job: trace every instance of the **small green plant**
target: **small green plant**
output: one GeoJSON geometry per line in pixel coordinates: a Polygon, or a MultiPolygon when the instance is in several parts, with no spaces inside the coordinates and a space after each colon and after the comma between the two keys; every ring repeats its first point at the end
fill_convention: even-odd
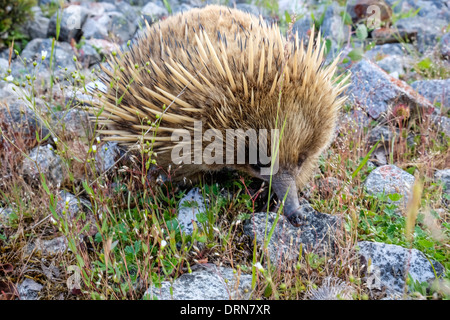
{"type": "MultiPolygon", "coordinates": [[[[77,50],[80,50],[86,43],[86,39],[83,35],[80,40],[75,46],[77,50]]],[[[94,48],[99,54],[99,48],[95,48],[94,46],[94,48]]]]}
{"type": "Polygon", "coordinates": [[[278,15],[279,8],[277,0],[256,0],[256,3],[255,3],[258,7],[262,7],[268,10],[271,15],[278,15]]]}
{"type": "Polygon", "coordinates": [[[168,0],[163,0],[164,5],[168,11],[169,14],[172,14],[172,9],[170,4],[168,0]]]}
{"type": "Polygon", "coordinates": [[[410,18],[414,17],[418,14],[421,9],[422,8],[419,8],[415,10],[412,8],[406,12],[401,11],[397,12],[396,12],[395,8],[400,2],[400,0],[396,2],[395,2],[392,7],[393,14],[391,18],[392,24],[395,25],[398,20],[406,18],[410,18]]]}
{"type": "Polygon", "coordinates": [[[57,12],[60,7],[60,2],[58,1],[51,1],[46,4],[41,4],[40,7],[44,16],[48,18],[50,18],[57,12]]]}
{"type": "Polygon", "coordinates": [[[314,23],[315,28],[316,30],[320,30],[322,25],[324,21],[326,11],[326,7],[323,13],[322,13],[320,17],[316,18],[313,12],[311,12],[311,18],[314,23]]]}
{"type": "Polygon", "coordinates": [[[25,46],[27,38],[21,31],[20,27],[28,20],[33,18],[32,7],[37,4],[36,0],[0,0],[0,49],[10,46],[14,41],[14,49],[20,51],[25,46]]]}
{"type": "Polygon", "coordinates": [[[422,300],[429,299],[437,299],[441,298],[444,300],[450,300],[450,295],[448,289],[448,280],[436,280],[432,283],[426,282],[421,282],[417,280],[414,280],[410,274],[408,274],[407,281],[406,280],[408,291],[413,299],[418,299],[422,300]]]}
{"type": "Polygon", "coordinates": [[[420,74],[427,79],[444,79],[450,77],[450,71],[445,65],[444,66],[440,60],[428,57],[422,57],[414,66],[414,70],[420,74]]]}

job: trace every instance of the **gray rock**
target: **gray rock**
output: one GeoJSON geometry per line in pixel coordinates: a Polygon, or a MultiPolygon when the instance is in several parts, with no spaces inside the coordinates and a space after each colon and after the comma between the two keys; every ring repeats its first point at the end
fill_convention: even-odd
{"type": "Polygon", "coordinates": [[[373,127],[369,132],[368,140],[369,144],[374,145],[377,141],[381,140],[379,145],[381,146],[382,145],[386,146],[390,145],[390,143],[395,134],[398,138],[399,132],[398,128],[395,128],[395,133],[389,128],[385,126],[378,125],[378,126],[373,127]]]}
{"type": "Polygon", "coordinates": [[[59,194],[57,198],[56,207],[56,213],[61,217],[68,217],[71,219],[76,217],[81,212],[87,212],[86,208],[90,208],[90,203],[86,200],[76,197],[72,194],[68,192],[63,190],[59,194]]]}
{"type": "Polygon", "coordinates": [[[243,3],[238,3],[240,4],[236,4],[236,9],[238,9],[242,11],[250,13],[257,16],[263,15],[261,16],[265,17],[269,15],[269,14],[268,10],[265,8],[259,7],[255,5],[251,4],[243,3]]]}
{"type": "MultiPolygon", "coordinates": [[[[56,281],[61,276],[61,272],[59,268],[55,265],[55,260],[54,260],[49,263],[48,264],[48,259],[44,258],[41,260],[41,264],[42,272],[46,277],[49,281],[56,281]]],[[[57,298],[57,300],[63,300],[63,296],[61,292],[62,297],[61,298],[57,298]]]]}
{"type": "Polygon", "coordinates": [[[440,41],[440,52],[443,57],[447,59],[450,59],[450,33],[445,33],[447,34],[443,35],[440,41]]]}
{"type": "Polygon", "coordinates": [[[407,13],[411,11],[415,11],[420,8],[420,10],[417,15],[419,17],[425,17],[432,21],[435,19],[441,19],[446,20],[450,19],[450,13],[448,10],[448,1],[442,0],[385,0],[391,7],[395,4],[394,12],[397,13],[404,12],[402,13],[407,13]]]}
{"type": "Polygon", "coordinates": [[[378,66],[368,60],[362,60],[351,67],[351,84],[348,90],[349,100],[359,106],[369,114],[372,118],[376,119],[392,111],[393,106],[401,103],[406,105],[410,108],[411,112],[415,112],[419,109],[429,109],[434,110],[433,106],[428,100],[421,96],[403,81],[396,79],[389,75],[378,66]]]}
{"type": "Polygon", "coordinates": [[[433,266],[438,276],[442,275],[445,268],[439,263],[432,260],[433,268],[423,253],[416,249],[409,249],[396,245],[364,241],[358,242],[359,251],[359,255],[364,258],[366,267],[370,264],[371,266],[368,271],[369,276],[367,280],[369,288],[374,289],[381,289],[385,288],[391,291],[402,293],[405,283],[405,279],[408,272],[415,281],[424,282],[435,278],[433,266]]]}
{"type": "Polygon", "coordinates": [[[50,240],[45,240],[37,239],[34,244],[34,247],[29,247],[28,250],[35,250],[35,252],[40,252],[42,255],[47,256],[62,254],[67,251],[68,247],[68,243],[67,239],[63,236],[59,236],[61,237],[57,237],[50,240]]]}
{"type": "MultiPolygon", "coordinates": [[[[9,58],[9,48],[4,48],[2,49],[4,50],[0,49],[0,58],[8,60],[9,58]]],[[[13,51],[12,56],[12,58],[15,59],[16,57],[15,53],[13,51]]]]}
{"type": "Polygon", "coordinates": [[[437,19],[450,20],[449,4],[448,0],[408,0],[408,3],[415,8],[420,8],[418,15],[419,16],[425,17],[432,20],[437,19]]]}
{"type": "Polygon", "coordinates": [[[303,1],[282,0],[278,0],[278,11],[280,16],[284,15],[286,11],[290,14],[294,13],[298,15],[299,14],[304,14],[309,15],[310,13],[308,10],[306,3],[303,1]]]}
{"type": "Polygon", "coordinates": [[[74,108],[67,111],[60,111],[55,113],[55,118],[54,126],[55,130],[59,135],[72,138],[78,137],[83,139],[87,138],[91,136],[93,131],[93,125],[89,119],[89,113],[85,111],[78,109],[74,108]]]}
{"type": "Polygon", "coordinates": [[[110,3],[116,3],[120,1],[130,5],[137,6],[143,6],[149,2],[153,2],[158,1],[160,2],[160,0],[103,0],[103,2],[110,3]]]}
{"type": "Polygon", "coordinates": [[[96,64],[101,62],[101,57],[98,51],[91,45],[87,43],[85,43],[79,50],[80,62],[82,62],[85,67],[90,67],[96,64]]]}
{"type": "MultiPolygon", "coordinates": [[[[282,263],[286,261],[295,261],[298,257],[301,244],[304,251],[318,253],[316,254],[331,253],[334,251],[335,239],[339,229],[340,221],[338,217],[318,212],[313,209],[306,200],[302,200],[300,209],[306,217],[305,224],[298,228],[294,227],[284,216],[280,216],[271,239],[268,246],[269,254],[272,263],[282,263]]],[[[244,233],[253,239],[256,232],[256,240],[259,246],[264,245],[264,237],[266,233],[266,212],[256,213],[244,226],[244,233]]],[[[271,229],[277,214],[270,211],[267,223],[267,232],[271,229]]]]}
{"type": "MultiPolygon", "coordinates": [[[[23,83],[27,83],[26,77],[29,76],[36,77],[36,80],[34,82],[35,88],[45,90],[47,89],[50,81],[50,74],[48,66],[48,61],[41,64],[38,64],[35,68],[33,65],[33,61],[29,61],[27,57],[27,63],[25,64],[18,59],[12,60],[11,65],[12,74],[15,82],[23,83]]],[[[60,76],[65,74],[65,70],[61,70],[62,66],[58,65],[60,66],[55,68],[55,76],[60,76]]],[[[14,92],[13,95],[15,96],[19,96],[19,92],[14,92]]],[[[75,67],[69,67],[72,71],[75,67]]],[[[39,62],[41,59],[39,56],[39,62]]]]}
{"type": "Polygon", "coordinates": [[[0,76],[7,76],[7,71],[9,66],[8,65],[8,60],[6,59],[0,58],[0,76]]]}
{"type": "Polygon", "coordinates": [[[341,132],[342,130],[344,134],[347,134],[347,130],[346,126],[350,125],[352,129],[353,128],[356,128],[361,129],[367,127],[370,123],[370,119],[365,112],[356,108],[353,108],[352,112],[341,113],[339,121],[337,130],[341,132]]]}
{"type": "MultiPolygon", "coordinates": [[[[105,12],[118,11],[118,9],[115,5],[116,1],[112,1],[112,3],[104,2],[106,1],[99,2],[95,2],[87,1],[89,2],[84,2],[80,4],[82,6],[88,10],[89,14],[101,15],[105,12]]],[[[126,2],[120,1],[123,3],[127,4],[126,2]]]]}
{"type": "Polygon", "coordinates": [[[135,27],[137,27],[137,23],[140,15],[138,8],[124,1],[116,1],[114,6],[118,7],[116,11],[120,13],[135,27]]]}
{"type": "MultiPolygon", "coordinates": [[[[65,95],[65,103],[68,108],[78,108],[79,111],[83,107],[88,107],[95,101],[97,101],[97,96],[92,94],[97,89],[102,89],[107,87],[100,81],[98,80],[96,81],[87,83],[86,85],[87,93],[85,92],[84,87],[78,88],[80,87],[73,86],[66,88],[65,95]],[[100,88],[96,87],[103,86],[100,88]]],[[[58,114],[55,115],[54,120],[60,121],[67,110],[66,111],[62,111],[58,114]]],[[[82,128],[87,129],[90,127],[83,125],[82,128]]],[[[84,120],[82,115],[76,115],[76,117],[80,117],[84,120]]],[[[87,111],[86,108],[83,108],[83,111],[87,111]]],[[[106,88],[105,91],[101,91],[104,93],[106,92],[106,88]]],[[[80,135],[84,137],[84,134],[80,135]]]]}
{"type": "Polygon", "coordinates": [[[412,63],[409,59],[404,56],[394,55],[390,55],[376,62],[378,66],[379,66],[388,73],[392,75],[394,74],[401,75],[405,74],[405,73],[412,64],[412,63]]]}
{"type": "Polygon", "coordinates": [[[248,299],[251,292],[251,287],[252,275],[234,273],[232,268],[218,267],[211,264],[207,265],[195,265],[196,269],[191,274],[184,274],[175,280],[172,285],[169,281],[162,281],[161,288],[151,287],[146,292],[143,298],[163,300],[219,300],[242,299],[248,299]],[[173,296],[171,295],[170,290],[171,286],[173,291],[173,296]]]}
{"type": "MultiPolygon", "coordinates": [[[[81,235],[81,237],[88,236],[94,236],[97,232],[96,222],[91,207],[91,203],[85,199],[76,196],[66,191],[63,190],[59,192],[57,198],[56,207],[56,211],[57,215],[65,221],[70,224],[77,224],[78,231],[79,230],[86,228],[81,235]]],[[[52,216],[51,219],[54,223],[54,219],[52,216]]],[[[99,217],[101,220],[101,213],[99,217]]]]}
{"type": "Polygon", "coordinates": [[[130,17],[121,12],[116,13],[110,13],[110,18],[111,20],[109,28],[109,32],[114,36],[114,39],[117,39],[119,43],[126,43],[127,41],[132,39],[138,27],[138,16],[134,21],[130,21],[130,17]]]}
{"type": "Polygon", "coordinates": [[[0,208],[0,228],[8,223],[10,215],[14,212],[12,208],[7,207],[5,208],[0,208]]]}
{"type": "Polygon", "coordinates": [[[7,82],[1,81],[4,79],[0,79],[0,102],[5,103],[11,104],[19,99],[19,94],[16,90],[16,86],[12,83],[11,82],[7,82]]]}
{"type": "Polygon", "coordinates": [[[442,170],[437,170],[435,173],[435,179],[443,184],[445,193],[450,194],[450,169],[446,169],[442,170]]]}
{"type": "Polygon", "coordinates": [[[126,43],[129,39],[131,39],[136,30],[137,26],[134,22],[130,22],[122,13],[118,12],[105,12],[104,14],[92,16],[88,18],[82,28],[84,37],[87,39],[95,38],[96,39],[110,39],[111,35],[115,38],[116,41],[120,44],[126,43]]]}
{"type": "MultiPolygon", "coordinates": [[[[8,104],[8,108],[0,108],[0,128],[3,130],[3,134],[8,137],[8,139],[14,143],[16,142],[16,136],[21,138],[21,143],[30,148],[36,145],[36,131],[41,139],[44,137],[50,132],[48,130],[36,116],[34,112],[21,100],[16,100],[8,104]]],[[[0,145],[4,138],[3,135],[0,135],[0,145]]]]}
{"type": "Polygon", "coordinates": [[[101,55],[107,55],[111,53],[113,51],[118,51],[121,47],[114,43],[104,39],[89,39],[85,42],[89,45],[98,50],[101,55]]]}
{"type": "Polygon", "coordinates": [[[397,205],[401,208],[405,207],[410,198],[411,190],[415,180],[414,176],[402,170],[394,165],[386,165],[377,168],[370,173],[366,180],[365,185],[367,192],[372,195],[375,195],[379,193],[383,193],[387,195],[392,194],[399,194],[403,196],[400,200],[394,202],[388,198],[388,202],[397,205]]]}
{"type": "Polygon", "coordinates": [[[396,23],[396,28],[404,30],[409,33],[412,32],[417,32],[417,41],[416,45],[419,51],[423,52],[431,46],[434,46],[438,37],[442,35],[442,28],[449,24],[445,20],[437,19],[433,19],[431,24],[429,18],[425,17],[415,16],[417,17],[399,19],[396,23]]]}
{"type": "Polygon", "coordinates": [[[321,31],[324,38],[330,39],[332,43],[331,48],[331,56],[335,56],[339,47],[348,39],[349,31],[348,27],[344,23],[341,15],[346,9],[342,7],[336,2],[332,2],[327,8],[325,12],[325,16],[321,27],[321,31]]]}
{"type": "Polygon", "coordinates": [[[400,77],[400,75],[398,71],[394,71],[394,72],[388,74],[391,76],[396,79],[399,79],[400,77]]]}
{"type": "Polygon", "coordinates": [[[373,61],[376,61],[385,58],[385,57],[390,55],[401,56],[407,56],[410,49],[411,50],[412,49],[410,45],[405,43],[404,44],[396,43],[391,43],[393,44],[387,43],[389,44],[377,45],[371,49],[365,52],[365,57],[373,61]]]}
{"type": "Polygon", "coordinates": [[[439,132],[443,132],[447,137],[450,137],[450,118],[446,117],[448,116],[431,115],[431,118],[436,128],[439,132]]]}
{"type": "Polygon", "coordinates": [[[305,16],[299,19],[294,23],[293,28],[293,33],[298,32],[299,39],[304,39],[304,41],[308,39],[307,33],[311,28],[313,24],[313,23],[312,19],[310,15],[305,15],[305,16]]]}
{"type": "Polygon", "coordinates": [[[343,22],[341,14],[345,12],[345,8],[340,6],[337,2],[333,2],[332,4],[327,7],[321,28],[324,37],[329,37],[337,41],[342,41],[347,38],[348,34],[348,30],[344,30],[346,26],[343,26],[343,22]]]}
{"type": "Polygon", "coordinates": [[[413,88],[423,96],[433,103],[437,102],[441,104],[442,107],[450,107],[450,79],[443,80],[424,80],[416,81],[410,85],[413,88]]]}
{"type": "Polygon", "coordinates": [[[37,6],[36,6],[31,9],[34,13],[34,18],[29,21],[26,23],[26,27],[27,31],[30,36],[31,39],[42,38],[46,38],[47,36],[50,20],[51,19],[49,19],[43,15],[41,8],[37,6]]]}
{"type": "Polygon", "coordinates": [[[30,152],[29,156],[24,159],[22,169],[23,167],[23,175],[31,180],[31,182],[40,185],[40,173],[43,173],[46,179],[46,183],[50,186],[57,187],[63,182],[63,172],[62,161],[59,156],[55,154],[51,146],[46,144],[45,146],[39,146],[35,148],[30,152]]]}
{"type": "Polygon", "coordinates": [[[146,19],[151,23],[158,21],[162,18],[169,15],[169,13],[167,9],[163,6],[156,4],[158,3],[149,2],[141,9],[141,13],[144,17],[146,19]]]}
{"type": "Polygon", "coordinates": [[[22,283],[17,286],[17,287],[19,294],[21,300],[38,300],[39,298],[39,294],[43,287],[42,285],[28,278],[26,278],[22,283]]]}
{"type": "Polygon", "coordinates": [[[206,211],[205,204],[205,200],[202,195],[201,191],[197,188],[194,188],[187,193],[179,203],[178,214],[177,219],[182,230],[188,234],[192,234],[194,227],[192,221],[195,221],[198,227],[201,227],[197,218],[197,215],[206,211]]]}
{"type": "MultiPolygon", "coordinates": [[[[41,5],[58,4],[61,2],[58,0],[38,0],[38,4],[41,5]]],[[[66,4],[70,1],[68,0],[62,0],[63,4],[66,4]]]]}
{"type": "Polygon", "coordinates": [[[117,155],[120,154],[120,151],[117,143],[108,141],[99,148],[96,155],[96,168],[98,172],[102,173],[107,171],[112,168],[115,164],[117,155]]]}
{"type": "MultiPolygon", "coordinates": [[[[81,36],[82,32],[81,31],[82,27],[85,22],[88,15],[88,10],[80,5],[71,5],[64,9],[61,20],[59,40],[70,43],[73,38],[78,41],[81,36]]],[[[56,37],[57,14],[55,13],[50,20],[47,37],[56,37]]]]}
{"type": "Polygon", "coordinates": [[[378,166],[382,166],[387,164],[387,156],[388,154],[385,147],[384,146],[380,146],[382,147],[378,147],[373,153],[372,156],[374,159],[372,160],[374,164],[375,164],[378,166]]]}
{"type": "MultiPolygon", "coordinates": [[[[22,52],[21,55],[22,58],[26,58],[30,63],[35,60],[39,64],[42,62],[41,58],[44,51],[47,53],[46,59],[42,63],[40,67],[39,72],[41,72],[43,68],[49,68],[50,61],[50,57],[52,46],[52,39],[35,39],[30,41],[22,52]]],[[[55,45],[54,58],[53,62],[56,70],[60,69],[58,67],[64,68],[68,68],[68,72],[73,71],[77,68],[73,60],[74,52],[72,48],[69,43],[57,42],[55,45]]]]}
{"type": "Polygon", "coordinates": [[[83,34],[86,39],[92,39],[90,38],[99,39],[107,39],[109,35],[108,34],[108,28],[111,20],[108,15],[104,14],[105,15],[98,15],[92,16],[88,18],[83,26],[83,34]]]}
{"type": "MultiPolygon", "coordinates": [[[[203,7],[207,5],[213,4],[224,5],[223,1],[221,0],[211,0],[205,3],[205,1],[201,0],[168,0],[173,3],[171,4],[174,5],[178,2],[185,3],[186,3],[194,7],[203,7]]],[[[228,5],[232,7],[234,4],[235,0],[230,0],[229,2],[228,0],[228,5]]],[[[235,2],[246,2],[246,0],[239,0],[235,2]]]]}

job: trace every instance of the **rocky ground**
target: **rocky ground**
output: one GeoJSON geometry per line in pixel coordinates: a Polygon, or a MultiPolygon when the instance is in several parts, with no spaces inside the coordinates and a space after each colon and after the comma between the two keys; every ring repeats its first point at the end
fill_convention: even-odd
{"type": "Polygon", "coordinates": [[[123,0],[65,2],[59,30],[58,7],[50,0],[43,0],[33,8],[34,18],[21,27],[29,42],[21,52],[3,48],[0,55],[0,298],[41,299],[239,299],[450,299],[450,157],[449,153],[450,121],[450,2],[401,0],[371,1],[213,1],[257,14],[307,38],[313,24],[321,29],[327,48],[327,61],[341,53],[339,73],[351,72],[351,84],[347,91],[350,100],[342,110],[335,141],[323,157],[314,178],[300,195],[302,208],[308,217],[306,227],[296,229],[275,212],[266,213],[266,208],[274,209],[273,200],[267,205],[267,188],[236,173],[226,172],[191,189],[181,189],[165,180],[159,189],[144,193],[140,159],[95,135],[88,113],[79,103],[87,94],[86,87],[107,55],[130,44],[142,28],[144,18],[153,23],[178,12],[206,5],[202,0],[171,0],[167,1],[123,0]],[[370,18],[363,16],[369,4],[379,6],[382,28],[369,30],[370,18]]]}

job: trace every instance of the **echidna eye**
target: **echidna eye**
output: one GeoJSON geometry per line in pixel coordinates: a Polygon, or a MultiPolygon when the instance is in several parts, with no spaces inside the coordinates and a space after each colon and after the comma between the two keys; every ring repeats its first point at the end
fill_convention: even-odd
{"type": "Polygon", "coordinates": [[[298,160],[298,167],[301,167],[304,162],[306,159],[306,155],[302,154],[300,154],[298,160]]]}

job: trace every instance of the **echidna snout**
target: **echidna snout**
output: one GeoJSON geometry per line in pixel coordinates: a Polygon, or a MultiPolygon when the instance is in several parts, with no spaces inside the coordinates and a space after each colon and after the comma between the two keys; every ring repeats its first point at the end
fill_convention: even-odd
{"type": "Polygon", "coordinates": [[[275,175],[272,179],[272,184],[274,192],[276,193],[279,200],[282,201],[286,197],[284,201],[283,207],[284,215],[288,218],[292,225],[298,227],[302,225],[306,218],[303,214],[299,209],[299,204],[296,181],[294,175],[287,173],[280,173],[275,175]]]}

